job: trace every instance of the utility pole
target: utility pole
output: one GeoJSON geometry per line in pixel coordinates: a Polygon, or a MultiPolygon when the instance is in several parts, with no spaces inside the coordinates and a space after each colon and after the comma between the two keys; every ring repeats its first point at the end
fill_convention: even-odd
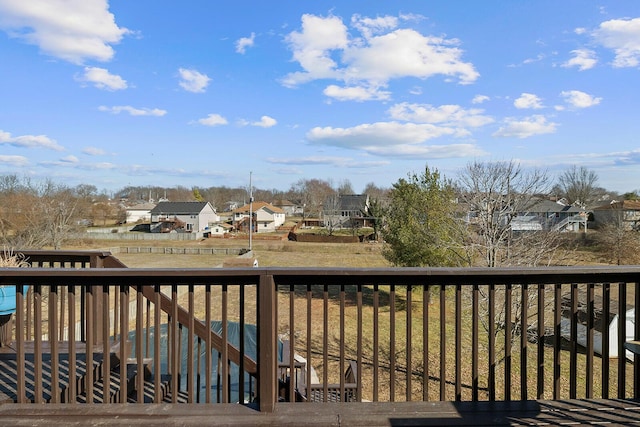
{"type": "Polygon", "coordinates": [[[249,194],[250,198],[249,199],[250,210],[249,223],[249,251],[253,250],[252,249],[252,240],[253,218],[253,203],[252,182],[252,172],[250,172],[249,194]]]}

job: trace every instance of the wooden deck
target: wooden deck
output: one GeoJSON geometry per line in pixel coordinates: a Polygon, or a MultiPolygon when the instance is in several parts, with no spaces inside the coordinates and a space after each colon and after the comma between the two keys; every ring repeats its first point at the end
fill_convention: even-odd
{"type": "Polygon", "coordinates": [[[158,426],[250,425],[265,426],[413,426],[482,426],[515,425],[640,425],[640,402],[629,400],[572,400],[568,401],[459,402],[350,403],[346,404],[324,403],[280,403],[274,413],[265,413],[248,406],[236,405],[205,405],[199,404],[167,405],[66,405],[56,404],[40,405],[24,404],[0,405],[0,421],[2,425],[21,426],[36,426],[111,425],[115,423],[133,426],[151,425],[158,426]]]}
{"type": "MultiPolygon", "coordinates": [[[[7,346],[0,348],[0,404],[12,404],[17,402],[17,358],[15,341],[7,346]]],[[[110,403],[115,403],[119,400],[120,380],[120,373],[117,364],[112,368],[110,379],[109,396],[104,397],[102,377],[103,361],[102,346],[94,346],[92,376],[95,381],[93,389],[93,403],[103,403],[106,397],[110,403]]],[[[86,403],[87,399],[85,380],[87,373],[86,352],[86,344],[82,342],[75,342],[74,347],[77,352],[75,356],[75,386],[76,394],[75,401],[79,403],[86,403]]],[[[69,389],[69,342],[59,342],[58,365],[58,382],[60,395],[57,399],[62,402],[70,402],[69,389]]],[[[41,385],[42,399],[46,404],[54,400],[52,394],[52,360],[49,343],[45,341],[40,347],[42,365],[43,381],[41,385]]],[[[26,382],[26,399],[31,402],[35,402],[36,390],[34,381],[35,371],[34,342],[25,342],[25,377],[31,380],[26,382]]],[[[127,372],[130,394],[126,400],[130,403],[136,403],[135,396],[135,385],[136,365],[127,366],[127,372]]],[[[164,402],[171,402],[170,377],[166,377],[161,383],[160,391],[161,395],[160,400],[164,402]]],[[[145,403],[154,402],[154,383],[147,378],[143,382],[145,403]]],[[[187,396],[179,391],[177,399],[179,403],[187,403],[187,396]]],[[[115,353],[111,353],[112,363],[116,364],[115,353]]]]}

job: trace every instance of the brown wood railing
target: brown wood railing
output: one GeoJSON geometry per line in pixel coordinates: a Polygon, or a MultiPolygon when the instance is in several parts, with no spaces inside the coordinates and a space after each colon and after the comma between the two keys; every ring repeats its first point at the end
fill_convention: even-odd
{"type": "MultiPolygon", "coordinates": [[[[0,285],[18,287],[15,321],[16,401],[25,402],[100,400],[119,379],[116,401],[223,402],[253,400],[262,411],[273,411],[280,397],[303,396],[300,400],[411,401],[434,400],[512,400],[640,397],[639,364],[625,358],[624,344],[628,336],[640,339],[638,312],[633,312],[633,327],[624,322],[626,310],[637,306],[640,298],[640,266],[572,267],[521,269],[293,269],[289,268],[199,269],[55,268],[0,269],[0,285]],[[253,355],[243,340],[232,344],[228,330],[233,322],[243,334],[255,325],[257,349],[253,355]],[[278,341],[287,340],[291,350],[284,360],[279,360],[278,341]],[[219,335],[206,326],[216,320],[222,322],[219,335]],[[129,371],[150,371],[150,376],[137,375],[128,383],[129,371]],[[166,343],[155,338],[163,327],[168,330],[166,343]],[[213,385],[213,366],[218,367],[219,387],[213,385]],[[64,315],[60,309],[62,288],[66,291],[64,315]],[[26,302],[24,286],[29,286],[34,298],[26,302]],[[278,379],[299,372],[282,387],[278,379]],[[60,330],[62,322],[66,334],[49,334],[48,330],[60,330]],[[620,316],[617,328],[611,327],[615,312],[620,316]],[[76,332],[78,323],[85,336],[81,340],[76,332]],[[314,390],[315,400],[305,395],[306,390],[314,390]],[[166,362],[159,363],[158,354],[166,355],[166,362]],[[613,349],[620,357],[607,357],[613,349]],[[82,291],[84,304],[77,304],[82,291]]],[[[105,256],[101,265],[118,265],[117,260],[105,256]]]]}

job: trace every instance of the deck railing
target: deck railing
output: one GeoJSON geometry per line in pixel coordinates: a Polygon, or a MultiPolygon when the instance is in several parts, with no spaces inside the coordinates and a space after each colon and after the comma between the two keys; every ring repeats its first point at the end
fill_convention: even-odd
{"type": "MultiPolygon", "coordinates": [[[[637,306],[640,295],[640,267],[569,267],[522,269],[324,269],[260,268],[238,269],[206,269],[40,268],[0,269],[0,285],[17,287],[14,340],[17,402],[133,401],[138,402],[257,402],[260,410],[273,411],[279,400],[330,401],[514,400],[639,397],[639,364],[626,358],[624,344],[629,337],[640,338],[640,324],[636,310],[627,324],[625,312],[637,306]],[[208,326],[220,321],[217,331],[208,326]],[[233,337],[254,336],[254,340],[233,337]],[[281,351],[285,342],[290,351],[281,351]]],[[[118,265],[117,261],[106,256],[101,265],[118,265]]]]}

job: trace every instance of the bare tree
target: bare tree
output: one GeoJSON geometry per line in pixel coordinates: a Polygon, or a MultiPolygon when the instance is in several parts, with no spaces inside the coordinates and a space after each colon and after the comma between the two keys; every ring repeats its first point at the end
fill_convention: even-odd
{"type": "Polygon", "coordinates": [[[340,202],[340,195],[336,192],[325,199],[323,206],[322,211],[324,226],[329,236],[332,236],[337,228],[341,227],[340,202]]]}
{"type": "Polygon", "coordinates": [[[535,197],[541,193],[546,193],[548,185],[548,180],[546,172],[536,169],[528,171],[523,171],[518,164],[513,161],[507,162],[490,162],[486,163],[476,162],[469,163],[459,176],[458,183],[460,194],[460,200],[467,208],[469,212],[469,222],[474,230],[475,240],[469,243],[475,251],[484,258],[484,264],[488,267],[494,267],[511,263],[512,259],[518,257],[513,252],[514,247],[510,245],[513,240],[512,223],[515,216],[521,212],[526,212],[539,200],[535,197]]]}
{"type": "Polygon", "coordinates": [[[293,184],[289,192],[292,199],[304,206],[306,216],[315,215],[319,216],[322,210],[322,205],[327,198],[335,192],[330,182],[317,179],[302,179],[293,184]]]}
{"type": "Polygon", "coordinates": [[[371,183],[366,184],[362,194],[367,194],[371,200],[376,199],[383,204],[386,204],[389,198],[390,188],[384,188],[376,186],[374,182],[369,182],[371,183]]]}
{"type": "Polygon", "coordinates": [[[570,204],[574,205],[578,205],[582,207],[588,207],[601,196],[602,196],[605,190],[597,186],[598,180],[598,176],[594,171],[590,170],[583,166],[579,167],[573,165],[570,169],[564,172],[559,178],[559,186],[562,191],[562,195],[567,199],[570,204]]]}
{"type": "MultiPolygon", "coordinates": [[[[548,187],[548,180],[546,172],[536,169],[524,171],[514,161],[485,163],[475,162],[468,164],[459,177],[460,201],[469,209],[470,244],[473,250],[482,257],[487,268],[508,265],[522,265],[533,266],[551,263],[559,246],[562,242],[559,233],[546,231],[533,231],[513,232],[513,220],[518,214],[528,212],[533,205],[539,201],[539,194],[546,194],[548,187]]],[[[524,313],[532,313],[530,309],[537,301],[535,292],[530,292],[526,286],[518,285],[510,285],[506,287],[497,289],[491,299],[488,286],[480,286],[479,291],[481,318],[487,331],[489,327],[488,321],[493,322],[496,335],[503,333],[511,342],[531,327],[532,319],[523,319],[524,313]],[[492,320],[488,318],[489,304],[494,306],[495,316],[492,320]]]]}
{"type": "Polygon", "coordinates": [[[613,205],[606,221],[599,228],[598,239],[603,252],[609,259],[613,263],[617,265],[636,264],[640,259],[640,231],[633,227],[633,223],[628,223],[625,219],[622,204],[613,205]]]}
{"type": "Polygon", "coordinates": [[[0,222],[3,244],[16,248],[38,248],[49,246],[59,249],[70,234],[79,216],[81,201],[85,200],[78,195],[86,195],[83,191],[86,187],[79,187],[80,193],[68,187],[54,184],[50,179],[40,184],[34,184],[27,178],[16,181],[12,179],[1,180],[0,187],[3,216],[3,220],[0,222]]]}
{"type": "Polygon", "coordinates": [[[30,220],[34,230],[39,230],[42,236],[44,243],[51,246],[56,250],[60,249],[65,240],[68,239],[70,231],[72,230],[80,199],[72,190],[66,187],[57,185],[47,180],[40,188],[39,201],[33,208],[30,220]]]}
{"type": "Polygon", "coordinates": [[[342,195],[349,194],[355,194],[355,192],[351,183],[348,179],[343,179],[339,184],[336,191],[340,194],[342,195]]]}

